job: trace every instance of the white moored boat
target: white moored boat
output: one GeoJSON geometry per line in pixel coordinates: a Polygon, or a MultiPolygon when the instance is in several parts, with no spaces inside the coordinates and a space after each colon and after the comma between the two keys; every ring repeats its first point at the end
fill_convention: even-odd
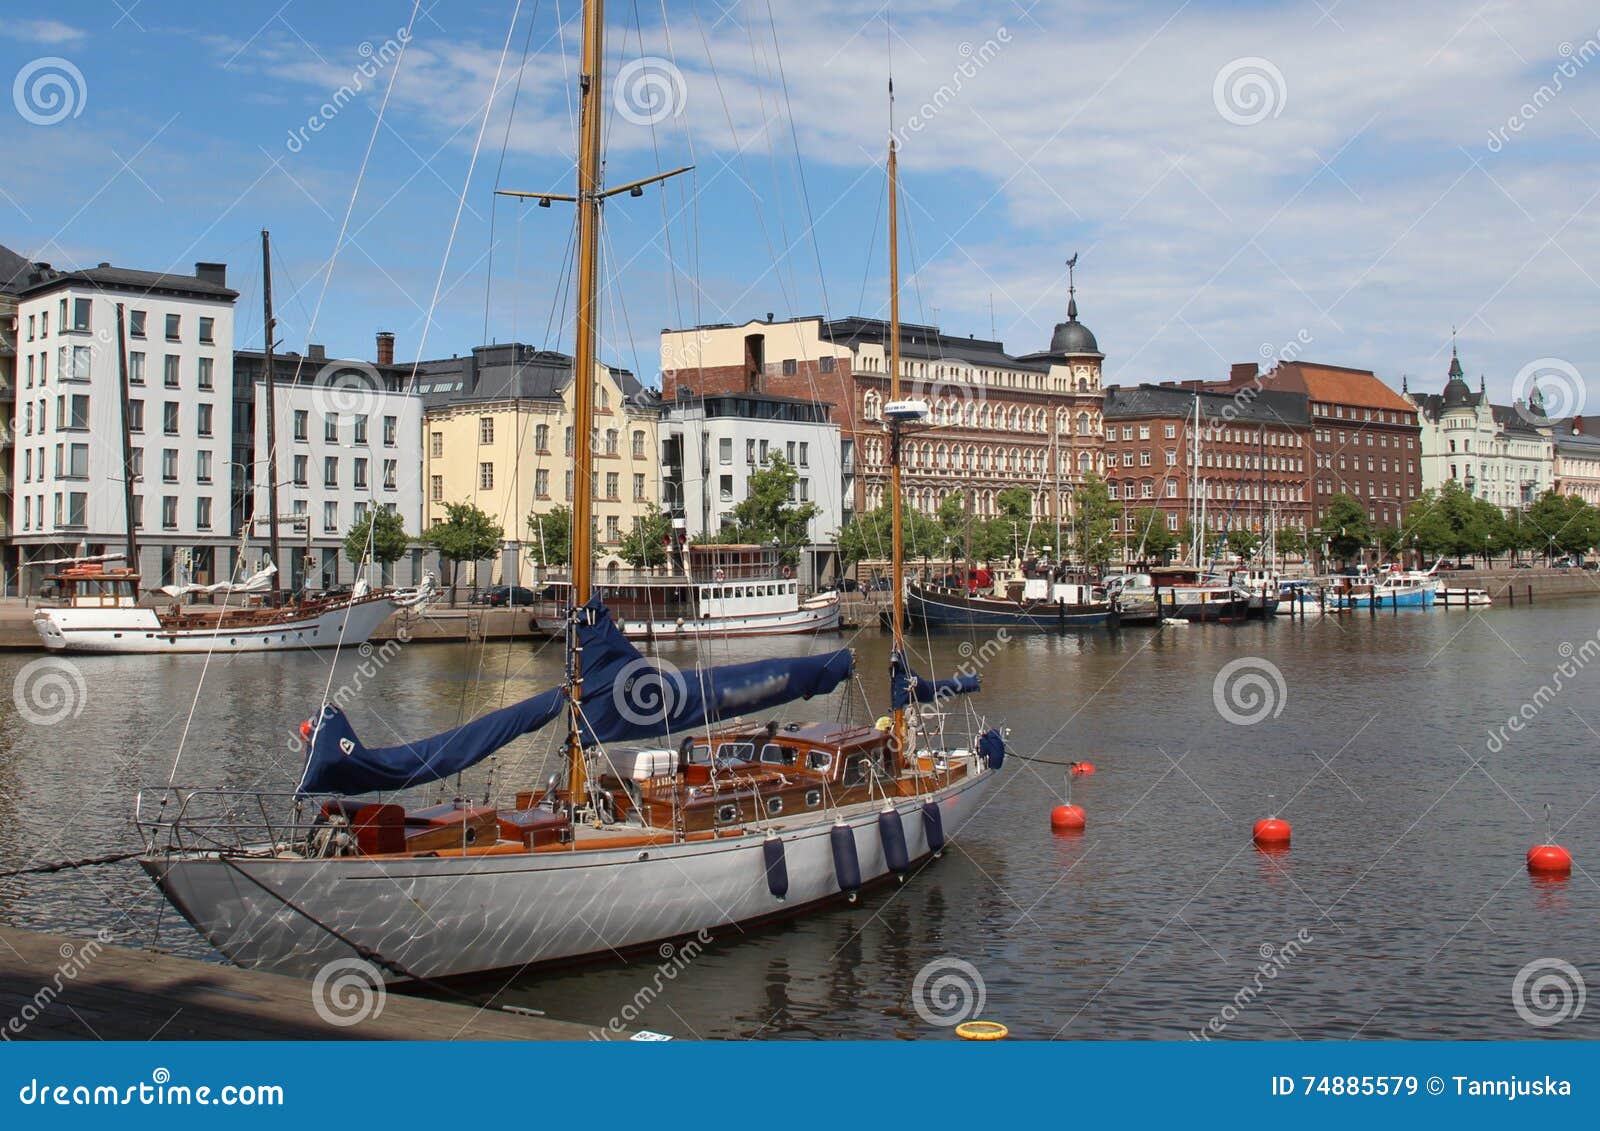
{"type": "MultiPolygon", "coordinates": [[[[33,622],[44,646],[49,650],[94,653],[242,653],[363,644],[401,605],[393,594],[356,591],[350,596],[304,600],[279,606],[262,603],[212,606],[175,603],[162,607],[139,604],[138,574],[97,562],[68,567],[48,579],[58,590],[57,604],[36,610],[33,622]]],[[[209,588],[231,595],[228,585],[209,588]]],[[[248,583],[236,588],[251,593],[248,583]]]]}

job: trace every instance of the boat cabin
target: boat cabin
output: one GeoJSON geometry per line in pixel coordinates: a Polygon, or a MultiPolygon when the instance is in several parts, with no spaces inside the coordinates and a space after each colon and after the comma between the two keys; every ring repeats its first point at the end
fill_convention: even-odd
{"type": "Polygon", "coordinates": [[[69,567],[56,574],[49,575],[44,580],[54,588],[54,602],[58,607],[94,609],[107,608],[131,608],[137,606],[139,575],[130,568],[112,568],[97,563],[69,567]]]}

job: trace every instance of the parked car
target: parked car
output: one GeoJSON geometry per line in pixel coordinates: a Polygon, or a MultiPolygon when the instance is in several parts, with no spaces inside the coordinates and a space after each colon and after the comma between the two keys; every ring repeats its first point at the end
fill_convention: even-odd
{"type": "Polygon", "coordinates": [[[480,602],[487,607],[530,606],[536,602],[537,598],[534,591],[526,587],[518,586],[498,586],[485,591],[480,602]]]}
{"type": "MultiPolygon", "coordinates": [[[[1529,569],[1533,568],[1531,563],[1523,561],[1517,561],[1512,563],[1511,568],[1516,569],[1529,569]]],[[[1565,567],[1558,564],[1558,568],[1563,568],[1565,567]]]]}

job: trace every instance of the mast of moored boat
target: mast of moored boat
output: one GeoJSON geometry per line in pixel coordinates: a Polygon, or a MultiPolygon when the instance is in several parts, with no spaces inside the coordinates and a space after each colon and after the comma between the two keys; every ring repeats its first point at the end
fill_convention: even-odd
{"type": "MultiPolygon", "coordinates": [[[[571,527],[572,607],[574,617],[590,600],[592,577],[592,443],[598,307],[599,164],[601,144],[601,91],[603,84],[603,0],[585,0],[580,88],[580,138],[576,208],[578,228],[576,318],[573,387],[574,395],[573,506],[571,527]]],[[[568,800],[575,813],[586,798],[586,772],[581,734],[582,657],[574,622],[568,625],[569,704],[568,767],[568,800]]]]}
{"type": "MultiPolygon", "coordinates": [[[[891,420],[890,464],[892,593],[892,633],[894,654],[904,659],[904,558],[902,541],[903,525],[901,483],[901,429],[897,421],[891,420]]],[[[896,404],[900,399],[901,377],[901,338],[899,298],[897,210],[897,143],[891,132],[888,156],[888,185],[889,197],[888,220],[890,305],[890,379],[889,404],[896,404]]],[[[894,706],[892,712],[892,735],[897,755],[904,756],[906,723],[904,707],[894,706]]]]}
{"type": "MultiPolygon", "coordinates": [[[[270,262],[270,232],[264,228],[261,233],[263,273],[263,288],[265,411],[267,458],[269,540],[271,559],[275,571],[281,571],[279,519],[278,512],[278,471],[276,433],[276,413],[274,342],[275,321],[273,307],[270,262]]],[[[271,585],[272,605],[281,604],[282,572],[274,572],[271,585]]]]}

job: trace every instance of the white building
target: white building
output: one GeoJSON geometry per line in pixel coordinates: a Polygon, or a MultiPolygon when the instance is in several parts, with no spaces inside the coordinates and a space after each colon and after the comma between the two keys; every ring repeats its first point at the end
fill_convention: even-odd
{"type": "MultiPolygon", "coordinates": [[[[298,590],[309,576],[309,588],[319,589],[354,580],[356,567],[344,557],[344,536],[375,507],[400,514],[407,533],[415,539],[422,532],[422,397],[387,386],[377,367],[364,361],[318,359],[317,368],[303,367],[300,382],[278,380],[275,395],[281,575],[298,590]]],[[[269,532],[266,384],[260,379],[254,385],[253,539],[264,540],[269,532]]],[[[421,573],[422,550],[416,549],[383,576],[369,570],[369,580],[413,585],[421,573]]],[[[280,361],[274,368],[277,375],[285,373],[280,361]]]]}
{"type": "Polygon", "coordinates": [[[1454,350],[1447,381],[1441,394],[1405,394],[1419,410],[1421,489],[1437,489],[1454,479],[1473,496],[1493,503],[1508,512],[1527,508],[1554,485],[1554,448],[1550,437],[1535,424],[1541,410],[1517,404],[1509,407],[1491,405],[1483,386],[1474,394],[1465,381],[1461,364],[1454,350]]]}
{"type": "Polygon", "coordinates": [[[850,489],[842,469],[840,427],[830,419],[832,406],[814,401],[750,392],[733,392],[694,397],[685,391],[665,409],[661,423],[663,507],[682,520],[684,536],[689,540],[716,533],[732,522],[734,509],[748,497],[748,477],[776,456],[788,462],[799,475],[791,501],[817,504],[808,532],[810,543],[801,554],[801,583],[814,585],[827,578],[850,489]]]}
{"type": "Polygon", "coordinates": [[[30,560],[122,550],[126,543],[122,403],[116,323],[118,305],[125,311],[128,370],[128,429],[132,445],[133,503],[143,585],[151,587],[189,576],[202,583],[224,579],[233,565],[229,508],[233,308],[237,293],[226,286],[226,265],[197,262],[194,276],[121,269],[103,263],[96,268],[62,272],[41,264],[19,293],[15,470],[12,518],[14,541],[21,548],[25,593],[35,590],[43,571],[26,567],[30,560]]]}

